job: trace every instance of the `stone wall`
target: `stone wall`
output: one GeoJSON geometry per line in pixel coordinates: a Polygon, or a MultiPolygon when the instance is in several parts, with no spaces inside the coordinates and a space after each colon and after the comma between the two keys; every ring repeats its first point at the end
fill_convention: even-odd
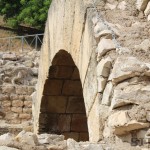
{"type": "MultiPolygon", "coordinates": [[[[38,66],[39,52],[35,51],[30,51],[32,52],[15,53],[11,53],[7,52],[0,53],[0,111],[4,113],[0,117],[0,130],[4,130],[6,127],[8,131],[9,129],[7,128],[12,128],[14,124],[18,129],[17,125],[22,124],[28,121],[31,121],[32,117],[32,95],[35,90],[35,86],[37,82],[38,72],[38,66]]],[[[21,125],[20,128],[22,127],[21,125]]]]}
{"type": "MultiPolygon", "coordinates": [[[[34,113],[34,130],[36,134],[39,129],[39,120],[41,112],[42,100],[44,90],[49,73],[49,68],[53,65],[52,62],[55,57],[60,50],[64,50],[70,54],[79,71],[83,91],[83,95],[88,125],[89,139],[92,142],[100,142],[109,143],[113,149],[126,149],[132,145],[135,146],[139,145],[140,143],[132,141],[149,137],[149,129],[150,125],[149,121],[149,105],[150,101],[149,96],[150,93],[149,88],[150,65],[149,60],[149,54],[150,42],[148,38],[150,34],[149,15],[149,1],[147,0],[118,1],[112,0],[103,1],[97,0],[95,3],[98,9],[103,17],[102,21],[97,19],[96,12],[93,8],[93,0],[81,0],[61,1],[57,0],[52,2],[49,12],[45,32],[44,42],[41,53],[37,94],[37,103],[35,103],[33,107],[34,113]],[[113,31],[113,35],[117,38],[113,38],[111,29],[113,31]]],[[[141,147],[147,147],[147,143],[144,143],[141,147]]],[[[64,56],[61,61],[65,60],[64,56]]],[[[137,147],[133,147],[135,150],[137,147]]]]}

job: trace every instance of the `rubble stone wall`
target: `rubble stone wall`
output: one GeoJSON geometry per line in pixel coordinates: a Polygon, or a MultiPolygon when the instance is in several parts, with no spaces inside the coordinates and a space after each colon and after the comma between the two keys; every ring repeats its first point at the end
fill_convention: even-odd
{"type": "Polygon", "coordinates": [[[16,53],[6,52],[0,53],[0,112],[2,113],[0,116],[0,130],[1,130],[5,132],[6,127],[9,132],[8,128],[14,125],[21,125],[21,124],[32,120],[32,94],[33,94],[35,90],[35,86],[37,82],[38,72],[38,66],[39,52],[35,51],[21,52],[23,53],[16,53]]]}

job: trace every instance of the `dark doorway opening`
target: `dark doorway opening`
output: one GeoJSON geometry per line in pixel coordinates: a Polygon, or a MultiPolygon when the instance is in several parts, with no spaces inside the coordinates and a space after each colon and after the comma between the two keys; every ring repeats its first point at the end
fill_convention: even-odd
{"type": "Polygon", "coordinates": [[[48,78],[45,83],[42,100],[41,103],[41,112],[39,122],[39,133],[61,134],[65,136],[66,139],[71,138],[75,139],[77,141],[88,141],[89,139],[87,124],[87,121],[85,109],[83,94],[81,82],[78,69],[75,65],[74,61],[69,53],[63,50],[60,50],[55,56],[53,60],[49,70],[49,74],[48,78]]]}

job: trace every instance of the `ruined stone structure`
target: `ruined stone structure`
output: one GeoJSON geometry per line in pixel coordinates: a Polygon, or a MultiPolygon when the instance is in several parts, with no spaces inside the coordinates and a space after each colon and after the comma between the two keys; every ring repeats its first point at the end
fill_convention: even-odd
{"type": "MultiPolygon", "coordinates": [[[[150,41],[148,38],[150,34],[150,26],[149,22],[150,14],[150,4],[149,0],[126,0],[122,1],[108,0],[96,0],[95,4],[99,13],[99,16],[103,16],[103,19],[98,17],[92,0],[54,0],[51,5],[49,12],[45,30],[44,43],[41,52],[41,57],[40,62],[36,101],[33,105],[34,127],[35,133],[42,132],[49,132],[66,135],[66,138],[71,137],[77,140],[81,140],[81,133],[86,131],[85,122],[87,120],[89,139],[92,142],[98,142],[102,141],[107,143],[111,143],[111,146],[125,144],[130,147],[132,145],[139,145],[132,140],[149,137],[150,115],[150,88],[150,68],[149,59],[150,41]],[[84,113],[85,106],[86,118],[84,113]],[[79,77],[77,74],[78,70],[79,70],[79,77]],[[81,129],[84,127],[85,131],[81,129]],[[117,44],[120,43],[121,47],[117,44]],[[77,78],[73,75],[76,74],[77,78]],[[114,40],[114,34],[116,38],[114,40]]],[[[141,146],[147,146],[146,143],[141,146]]]]}
{"type": "MultiPolygon", "coordinates": [[[[48,13],[48,18],[45,29],[43,44],[40,55],[40,61],[38,81],[36,88],[36,93],[32,94],[33,101],[32,105],[33,111],[34,133],[42,133],[59,134],[57,135],[40,135],[38,140],[45,144],[54,144],[53,148],[48,146],[43,150],[53,150],[51,149],[61,150],[124,150],[128,149],[133,150],[149,150],[150,128],[150,62],[149,58],[150,54],[150,42],[149,38],[150,34],[150,0],[96,0],[94,4],[94,0],[53,0],[48,13]],[[64,142],[63,134],[67,140],[64,142]],[[90,141],[88,142],[80,142],[82,141],[90,141]],[[73,138],[74,140],[68,139],[73,138]]],[[[25,140],[24,135],[30,139],[35,134],[23,133],[22,137],[17,139],[25,140]]],[[[39,144],[36,139],[33,143],[35,147],[39,144]]],[[[20,77],[19,72],[13,83],[20,77]]],[[[30,140],[27,141],[30,145],[30,140]]],[[[4,92],[3,88],[1,91],[4,92]]]]}
{"type": "Polygon", "coordinates": [[[35,86],[37,82],[38,72],[38,66],[39,52],[37,51],[29,51],[25,52],[19,53],[1,52],[0,55],[0,113],[0,135],[4,133],[6,133],[12,130],[12,132],[18,131],[20,132],[26,122],[31,122],[32,118],[32,94],[33,94],[35,90],[35,86]]]}

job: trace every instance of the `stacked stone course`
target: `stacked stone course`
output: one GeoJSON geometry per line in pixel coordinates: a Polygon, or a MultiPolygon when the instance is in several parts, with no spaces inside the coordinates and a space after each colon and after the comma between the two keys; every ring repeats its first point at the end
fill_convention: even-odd
{"type": "Polygon", "coordinates": [[[1,52],[0,55],[0,63],[1,61],[0,68],[0,101],[1,111],[6,115],[4,116],[0,116],[0,130],[4,132],[6,128],[9,132],[9,128],[12,126],[16,126],[16,128],[20,128],[21,131],[21,129],[26,122],[31,122],[32,120],[32,95],[35,91],[35,86],[37,81],[38,73],[38,66],[39,52],[34,50],[32,51],[28,51],[20,53],[8,52],[1,52]]]}

